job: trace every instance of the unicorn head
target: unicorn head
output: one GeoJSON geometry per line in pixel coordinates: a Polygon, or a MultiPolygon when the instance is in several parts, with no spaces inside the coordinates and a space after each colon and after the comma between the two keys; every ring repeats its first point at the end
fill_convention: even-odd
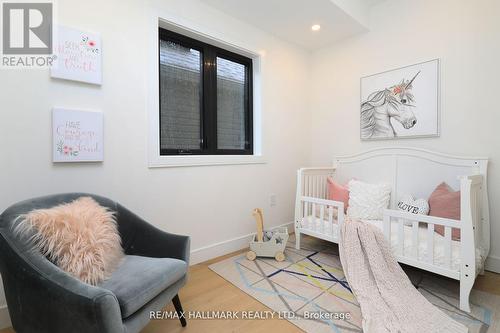
{"type": "Polygon", "coordinates": [[[377,91],[371,94],[366,101],[361,104],[361,118],[362,138],[383,137],[395,137],[396,133],[391,123],[391,119],[398,121],[406,130],[416,126],[417,120],[413,111],[415,98],[412,92],[414,79],[420,74],[419,70],[410,81],[403,79],[400,83],[380,91],[377,91]]]}
{"type": "Polygon", "coordinates": [[[409,129],[416,125],[417,120],[412,110],[414,100],[414,96],[412,92],[412,84],[416,77],[419,75],[420,71],[415,74],[415,76],[410,80],[402,80],[400,84],[395,85],[389,88],[390,94],[394,99],[396,103],[397,107],[393,108],[389,108],[388,113],[389,111],[390,116],[402,124],[405,129],[409,129]]]}

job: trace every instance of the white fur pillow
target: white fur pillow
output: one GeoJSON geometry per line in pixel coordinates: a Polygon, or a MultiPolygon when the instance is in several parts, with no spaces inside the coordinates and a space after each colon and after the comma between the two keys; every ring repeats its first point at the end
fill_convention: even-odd
{"type": "Polygon", "coordinates": [[[378,220],[383,219],[383,210],[389,206],[391,191],[391,186],[387,184],[370,184],[355,180],[351,180],[349,183],[349,188],[350,192],[349,197],[349,205],[347,214],[350,218],[363,219],[376,219],[378,220]]]}
{"type": "Polygon", "coordinates": [[[80,197],[72,202],[47,209],[34,210],[23,216],[15,230],[16,233],[34,233],[30,239],[35,247],[50,260],[66,272],[87,283],[95,285],[109,277],[118,266],[124,255],[114,213],[103,207],[90,197],[80,197]]]}

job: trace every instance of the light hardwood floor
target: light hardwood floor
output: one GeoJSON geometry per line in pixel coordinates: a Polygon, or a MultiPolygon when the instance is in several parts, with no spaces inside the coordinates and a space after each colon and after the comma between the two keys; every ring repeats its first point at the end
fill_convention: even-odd
{"type": "MultiPolygon", "coordinates": [[[[245,251],[241,250],[200,264],[190,266],[190,275],[188,283],[180,292],[180,297],[184,310],[195,311],[211,311],[215,310],[228,311],[265,311],[270,309],[228,282],[210,270],[208,266],[216,262],[245,251]]],[[[153,321],[140,333],[180,332],[184,333],[201,332],[263,332],[263,331],[276,333],[283,332],[303,332],[286,320],[218,320],[189,320],[187,327],[182,328],[178,320],[170,320],[159,320],[153,321]]],[[[487,292],[500,295],[500,274],[486,272],[486,274],[477,278],[474,288],[487,292]]],[[[12,328],[0,330],[0,333],[14,333],[12,328]]],[[[166,310],[173,310],[173,306],[169,305],[166,310]]]]}

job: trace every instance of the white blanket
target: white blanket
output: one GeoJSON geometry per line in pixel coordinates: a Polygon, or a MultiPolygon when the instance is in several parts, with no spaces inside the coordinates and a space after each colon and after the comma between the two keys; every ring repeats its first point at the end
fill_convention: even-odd
{"type": "Polygon", "coordinates": [[[340,259],[348,282],[360,305],[362,314],[362,325],[364,333],[418,333],[422,332],[431,333],[457,333],[468,332],[467,328],[449,317],[424,298],[414,287],[393,256],[391,249],[383,234],[377,227],[358,221],[346,221],[341,228],[341,239],[339,243],[340,259]]]}

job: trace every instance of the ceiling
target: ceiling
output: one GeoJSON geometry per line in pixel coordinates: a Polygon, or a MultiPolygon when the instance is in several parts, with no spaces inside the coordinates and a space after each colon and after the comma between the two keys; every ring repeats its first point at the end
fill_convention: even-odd
{"type": "Polygon", "coordinates": [[[368,30],[368,12],[370,7],[385,0],[258,0],[246,1],[224,0],[201,0],[201,1],[234,17],[283,39],[296,44],[308,50],[314,50],[333,43],[337,41],[368,30]],[[322,27],[319,31],[311,31],[311,25],[318,24],[322,27]]]}

